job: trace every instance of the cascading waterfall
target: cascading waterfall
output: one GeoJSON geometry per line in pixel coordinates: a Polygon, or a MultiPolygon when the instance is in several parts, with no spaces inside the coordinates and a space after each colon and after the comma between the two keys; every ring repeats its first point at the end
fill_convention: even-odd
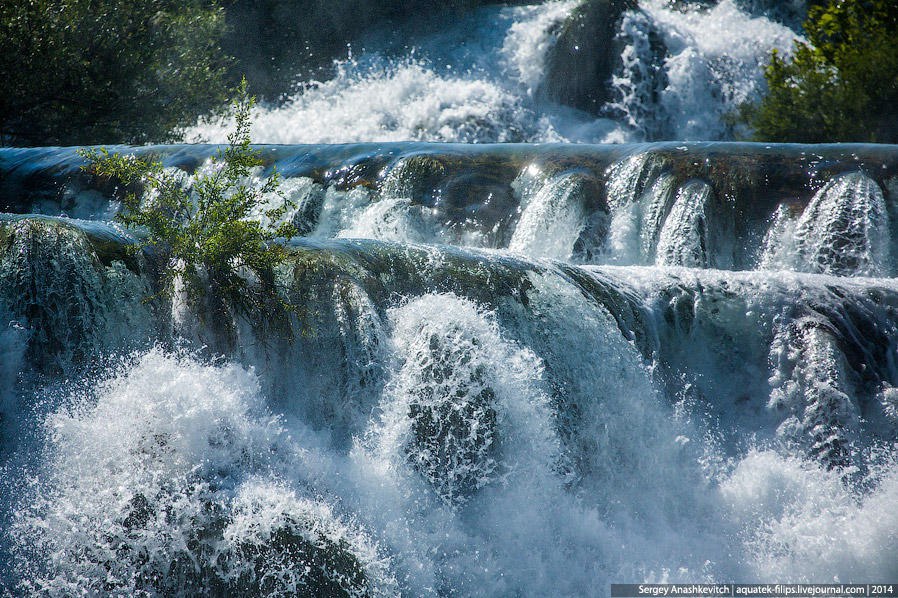
{"type": "Polygon", "coordinates": [[[658,236],[657,261],[659,265],[677,265],[693,267],[707,267],[709,250],[706,211],[713,192],[709,185],[701,181],[690,181],[678,190],[672,207],[658,236]]]}
{"type": "MultiPolygon", "coordinates": [[[[368,50],[339,60],[330,80],[300,82],[300,90],[282,105],[257,108],[252,138],[262,143],[334,143],[379,141],[506,142],[615,142],[663,139],[731,139],[735,135],[729,118],[743,102],[754,99],[763,87],[763,72],[773,48],[788,56],[798,34],[788,27],[731,0],[723,0],[707,10],[681,2],[679,8],[663,0],[643,0],[637,9],[622,12],[614,35],[598,44],[599,52],[612,51],[613,75],[595,85],[607,87],[608,102],[591,115],[545,99],[539,92],[548,75],[547,57],[567,19],[574,19],[580,1],[552,0],[539,4],[504,7],[483,7],[463,19],[437,27],[439,33],[427,35],[398,50],[369,40],[368,50]]],[[[204,120],[185,132],[185,141],[225,142],[231,123],[204,120]]],[[[605,60],[603,56],[593,56],[585,62],[605,60]]],[[[587,93],[605,93],[591,88],[587,93]]]]}
{"type": "Polygon", "coordinates": [[[575,245],[586,225],[586,196],[594,187],[590,188],[590,181],[575,173],[568,173],[552,177],[541,184],[524,185],[522,201],[522,211],[509,244],[509,250],[536,257],[546,257],[564,260],[569,260],[574,252],[575,245]]]}
{"type": "Polygon", "coordinates": [[[844,466],[849,464],[851,436],[856,434],[860,415],[856,399],[851,398],[847,386],[848,368],[833,330],[829,329],[827,322],[806,316],[790,322],[786,327],[775,334],[771,352],[772,370],[770,408],[791,413],[780,426],[779,433],[800,444],[810,444],[807,450],[831,466],[844,466]]]}
{"type": "MultiPolygon", "coordinates": [[[[134,239],[108,219],[119,207],[107,186],[78,171],[78,159],[67,149],[0,150],[0,282],[0,588],[18,594],[209,595],[585,595],[619,582],[756,580],[808,582],[894,580],[898,547],[898,283],[892,278],[898,148],[887,146],[810,147],[672,143],[614,146],[389,144],[260,147],[265,164],[248,182],[258,184],[276,166],[300,236],[286,241],[289,256],[275,273],[286,297],[300,307],[289,318],[294,335],[250,316],[221,323],[187,301],[178,310],[154,297],[159,268],[151,251],[129,251],[134,239]]],[[[195,168],[208,168],[209,146],[132,148],[157,154],[189,184],[195,168]]]]}
{"type": "MultiPolygon", "coordinates": [[[[648,138],[693,139],[732,139],[726,116],[736,111],[741,103],[752,100],[764,84],[763,70],[769,59],[769,52],[775,48],[784,56],[791,56],[793,40],[799,37],[792,30],[763,16],[754,16],[744,11],[732,0],[722,0],[706,11],[673,10],[661,0],[640,3],[648,17],[642,24],[642,35],[633,35],[633,51],[639,52],[640,39],[648,35],[647,28],[657,31],[667,51],[663,59],[664,85],[656,93],[656,105],[645,105],[646,91],[635,97],[632,109],[653,110],[662,123],[647,118],[638,121],[640,126],[661,126],[662,137],[648,138]]],[[[626,77],[619,85],[633,85],[626,77]]]]}
{"type": "Polygon", "coordinates": [[[887,274],[890,244],[888,214],[883,193],[875,181],[860,173],[849,173],[833,179],[821,188],[796,220],[783,205],[775,213],[761,265],[768,269],[783,266],[803,271],[842,275],[874,276],[887,274]]]}

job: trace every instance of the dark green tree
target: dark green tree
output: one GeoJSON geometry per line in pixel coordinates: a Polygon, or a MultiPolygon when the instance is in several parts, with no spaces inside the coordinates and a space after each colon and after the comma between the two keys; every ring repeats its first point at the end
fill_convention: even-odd
{"type": "Polygon", "coordinates": [[[754,130],[756,140],[783,142],[898,142],[898,4],[893,0],[831,0],[828,4],[812,7],[804,27],[808,43],[796,42],[794,56],[789,60],[775,51],[765,72],[770,92],[757,104],[746,107],[742,115],[754,130]]]}
{"type": "Polygon", "coordinates": [[[224,81],[225,62],[218,43],[225,30],[224,12],[211,0],[1,0],[0,5],[0,78],[3,82],[0,97],[0,143],[30,145],[165,142],[175,138],[178,128],[193,123],[198,115],[225,104],[227,91],[224,81]]]}

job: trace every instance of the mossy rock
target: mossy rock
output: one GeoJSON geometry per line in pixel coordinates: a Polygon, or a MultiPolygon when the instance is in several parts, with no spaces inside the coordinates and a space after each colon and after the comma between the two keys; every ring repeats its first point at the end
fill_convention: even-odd
{"type": "Polygon", "coordinates": [[[85,230],[59,219],[44,217],[33,217],[0,221],[0,309],[5,309],[8,317],[31,330],[26,359],[30,366],[44,372],[60,372],[73,365],[82,364],[110,350],[129,349],[134,340],[142,337],[145,341],[154,335],[156,323],[155,307],[145,301],[154,294],[150,265],[144,257],[128,252],[128,240],[99,225],[85,230]]]}

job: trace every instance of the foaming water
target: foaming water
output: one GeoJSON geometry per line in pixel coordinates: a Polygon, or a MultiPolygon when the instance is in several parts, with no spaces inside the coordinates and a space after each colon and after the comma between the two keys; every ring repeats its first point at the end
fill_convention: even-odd
{"type": "Polygon", "coordinates": [[[846,485],[837,473],[799,459],[781,456],[769,451],[753,450],[740,460],[721,484],[720,493],[732,516],[741,526],[743,558],[755,579],[787,579],[808,583],[870,579],[894,579],[898,572],[894,556],[898,547],[896,540],[898,521],[894,507],[898,498],[898,483],[893,462],[879,474],[871,491],[846,485]]]}
{"type": "MultiPolygon", "coordinates": [[[[337,76],[328,81],[311,85],[282,107],[271,109],[260,108],[253,114],[252,139],[264,143],[342,143],[358,141],[391,141],[496,142],[533,141],[551,136],[524,101],[491,80],[438,74],[424,63],[412,62],[365,67],[353,62],[341,63],[337,76]]],[[[201,139],[212,142],[224,142],[230,123],[200,125],[186,133],[185,140],[201,139]]]]}
{"type": "Polygon", "coordinates": [[[781,206],[773,216],[760,266],[765,269],[787,268],[802,271],[841,275],[880,276],[888,273],[890,237],[888,214],[883,193],[875,181],[861,173],[850,173],[832,179],[816,194],[797,219],[786,206],[781,206]]]}
{"type": "MultiPolygon", "coordinates": [[[[501,36],[498,46],[485,45],[484,52],[497,52],[492,56],[462,54],[461,62],[449,46],[460,41],[439,37],[421,41],[426,58],[405,57],[391,58],[371,54],[338,62],[336,76],[325,82],[310,82],[283,106],[275,108],[259,108],[254,115],[253,139],[262,143],[341,143],[357,141],[406,141],[481,142],[561,141],[548,116],[536,112],[532,96],[541,76],[543,58],[553,42],[552,27],[563,19],[576,3],[565,0],[536,6],[508,8],[501,12],[482,10],[486,23],[495,22],[498,32],[482,24],[474,26],[482,35],[501,36]]],[[[207,122],[188,130],[184,138],[224,142],[231,123],[207,122]]],[[[462,31],[461,44],[482,43],[477,40],[468,40],[462,31]]],[[[471,27],[471,20],[463,20],[463,26],[471,27]]]]}
{"type": "MultiPolygon", "coordinates": [[[[862,303],[866,280],[798,275],[773,285],[768,275],[682,269],[570,268],[565,276],[551,268],[526,275],[526,301],[504,297],[493,308],[455,294],[425,292],[382,306],[357,282],[338,276],[331,295],[308,308],[333,311],[336,333],[305,343],[257,373],[234,363],[156,348],[127,358],[102,379],[87,375],[76,388],[52,387],[30,423],[44,447],[23,471],[5,470],[6,553],[16,569],[2,573],[22,592],[152,594],[311,592],[356,595],[534,594],[580,595],[612,582],[753,579],[815,582],[895,575],[896,485],[893,450],[873,442],[852,468],[813,446],[750,438],[767,416],[746,410],[737,429],[717,423],[686,384],[667,390],[665,368],[714,376],[725,386],[738,386],[737,372],[726,373],[727,352],[741,346],[747,372],[753,346],[763,367],[773,337],[769,366],[783,378],[771,383],[769,410],[812,430],[856,432],[858,425],[844,342],[837,311],[811,326],[798,316],[792,329],[774,313],[788,300],[837,309],[836,296],[886,322],[894,293],[887,284],[878,290],[888,304],[862,303]],[[569,278],[588,275],[628,296],[655,324],[629,323],[658,331],[651,361],[623,332],[612,294],[569,278]],[[347,381],[307,404],[303,394],[323,368],[346,369],[347,381]],[[847,397],[842,408],[826,402],[837,390],[847,397]],[[689,289],[704,289],[688,312],[689,289]],[[690,355],[678,367],[670,352],[690,355]],[[669,298],[675,318],[661,309],[669,298]]],[[[404,276],[402,262],[395,261],[392,276],[404,276]]]]}
{"type": "MultiPolygon", "coordinates": [[[[0,151],[15,210],[0,220],[0,587],[9,594],[214,595],[589,595],[613,582],[715,581],[848,582],[895,578],[898,492],[898,287],[893,272],[894,146],[775,146],[680,143],[633,146],[527,146],[389,145],[264,147],[260,155],[285,177],[280,191],[294,206],[286,215],[299,229],[276,273],[278,290],[298,308],[276,323],[209,317],[199,302],[152,300],[156,275],[151,253],[128,251],[134,240],[109,222],[27,215],[30,199],[50,211],[52,191],[77,178],[95,218],[106,219],[114,204],[96,205],[68,149],[0,151]]],[[[211,147],[134,148],[159,154],[187,186],[211,168],[211,147]]],[[[267,171],[259,168],[245,182],[259,186],[267,171]]],[[[284,197],[271,194],[264,207],[278,206],[284,197]]]]}
{"type": "Polygon", "coordinates": [[[42,424],[46,442],[44,461],[23,489],[9,532],[13,553],[23,569],[21,590],[59,595],[88,592],[168,594],[287,592],[291,591],[392,594],[396,583],[389,573],[388,562],[360,530],[342,520],[326,502],[308,493],[291,472],[302,466],[303,452],[291,439],[278,417],[272,416],[262,402],[258,383],[250,372],[233,365],[204,365],[187,356],[167,355],[157,349],[123,364],[118,374],[96,385],[85,395],[72,395],[42,424]]]}
{"type": "Polygon", "coordinates": [[[784,581],[829,581],[894,575],[896,479],[887,452],[861,481],[853,482],[815,462],[758,447],[729,458],[720,453],[712,430],[663,405],[634,353],[616,333],[614,321],[600,309],[578,305],[574,289],[549,279],[535,281],[539,299],[534,308],[564,328],[547,336],[536,328],[507,328],[509,321],[453,295],[425,295],[389,311],[388,382],[368,427],[347,454],[330,447],[292,415],[273,415],[253,373],[235,365],[203,363],[194,357],[155,350],[123,362],[116,373],[88,389],[65,396],[43,421],[44,457],[20,482],[8,537],[24,591],[146,593],[329,591],[354,595],[547,592],[574,595],[619,580],[694,582],[746,577],[784,581]],[[579,343],[574,352],[556,353],[571,341],[579,343]]]}
{"type": "MultiPolygon", "coordinates": [[[[763,71],[773,48],[788,56],[798,35],[786,26],[741,10],[733,0],[725,0],[709,9],[676,9],[661,0],[648,0],[622,17],[615,47],[620,47],[612,80],[607,82],[612,100],[592,115],[548,102],[536,93],[546,76],[546,56],[556,41],[560,25],[572,14],[578,2],[559,0],[531,6],[484,8],[397,52],[388,46],[338,61],[332,79],[304,82],[300,90],[281,106],[256,108],[252,137],[259,143],[341,143],[367,141],[514,142],[620,142],[659,139],[731,139],[734,133],[727,121],[742,103],[756,98],[763,87],[763,71]]],[[[224,143],[232,122],[203,121],[185,131],[184,139],[224,143]]]]}
{"type": "Polygon", "coordinates": [[[799,37],[792,30],[765,17],[755,17],[741,10],[733,0],[723,0],[706,11],[671,9],[663,0],[649,0],[641,4],[667,48],[663,69],[668,84],[660,91],[658,102],[661,116],[666,119],[666,138],[683,140],[732,138],[732,132],[728,130],[725,117],[734,113],[741,103],[755,99],[764,86],[763,73],[772,49],[777,49],[783,57],[791,55],[793,41],[799,37]]]}

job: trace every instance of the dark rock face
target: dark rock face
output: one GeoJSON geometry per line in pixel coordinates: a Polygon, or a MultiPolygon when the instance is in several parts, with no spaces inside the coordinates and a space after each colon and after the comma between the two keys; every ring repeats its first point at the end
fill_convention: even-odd
{"type": "Polygon", "coordinates": [[[623,12],[638,9],[636,0],[589,0],[575,10],[563,25],[557,42],[547,57],[547,74],[540,92],[552,101],[596,114],[610,98],[609,82],[620,54],[620,47],[615,39],[623,12]]]}

